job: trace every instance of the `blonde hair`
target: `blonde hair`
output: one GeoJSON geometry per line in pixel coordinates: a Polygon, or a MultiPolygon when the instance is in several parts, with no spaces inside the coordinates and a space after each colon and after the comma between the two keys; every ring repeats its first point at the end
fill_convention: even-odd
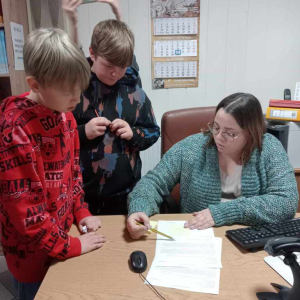
{"type": "Polygon", "coordinates": [[[94,28],[91,43],[91,47],[96,57],[99,56],[105,59],[115,66],[122,67],[127,67],[131,65],[133,59],[134,45],[134,36],[132,32],[129,28],[124,22],[115,20],[106,20],[98,23],[94,28]]]}
{"type": "Polygon", "coordinates": [[[55,28],[41,28],[31,32],[26,39],[23,51],[24,57],[24,63],[25,71],[27,76],[32,76],[44,87],[52,87],[55,85],[59,88],[73,91],[75,87],[80,86],[81,91],[85,90],[88,86],[90,78],[90,67],[82,52],[73,44],[66,33],[62,30],[55,28]]]}

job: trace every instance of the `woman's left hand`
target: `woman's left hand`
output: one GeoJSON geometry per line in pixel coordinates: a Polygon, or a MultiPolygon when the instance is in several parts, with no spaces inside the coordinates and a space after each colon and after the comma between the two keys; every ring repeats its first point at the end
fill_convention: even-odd
{"type": "Polygon", "coordinates": [[[185,228],[188,228],[192,230],[195,229],[200,229],[198,230],[205,229],[215,226],[215,223],[212,217],[210,210],[208,208],[201,211],[193,213],[193,218],[187,221],[184,225],[185,228]]]}

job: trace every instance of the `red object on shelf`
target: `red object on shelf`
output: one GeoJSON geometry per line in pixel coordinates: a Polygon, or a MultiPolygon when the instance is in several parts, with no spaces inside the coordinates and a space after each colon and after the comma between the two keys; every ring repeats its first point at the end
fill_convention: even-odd
{"type": "Polygon", "coordinates": [[[300,101],[290,100],[279,100],[271,99],[269,102],[269,107],[274,107],[291,108],[295,108],[299,109],[300,107],[300,101]]]}

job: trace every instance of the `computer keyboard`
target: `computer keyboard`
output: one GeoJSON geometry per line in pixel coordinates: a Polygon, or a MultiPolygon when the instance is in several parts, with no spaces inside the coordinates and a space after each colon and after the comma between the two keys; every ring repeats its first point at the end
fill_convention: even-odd
{"type": "Polygon", "coordinates": [[[300,237],[300,217],[295,219],[289,220],[282,222],[274,224],[264,224],[266,225],[238,229],[234,230],[230,230],[226,231],[226,235],[230,238],[236,242],[241,246],[246,249],[253,250],[257,250],[257,248],[263,247],[267,242],[270,238],[289,237],[300,237]]]}

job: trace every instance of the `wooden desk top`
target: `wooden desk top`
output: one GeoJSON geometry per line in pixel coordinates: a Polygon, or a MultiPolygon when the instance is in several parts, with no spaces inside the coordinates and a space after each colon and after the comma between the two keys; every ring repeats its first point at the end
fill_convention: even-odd
{"type": "MultiPolygon", "coordinates": [[[[148,267],[144,275],[146,276],[154,259],[156,243],[156,233],[137,240],[132,240],[125,227],[126,216],[100,216],[102,227],[99,231],[106,236],[108,240],[102,248],[87,254],[64,261],[55,262],[50,268],[35,299],[40,300],[52,299],[63,300],[130,299],[159,299],[141,279],[138,274],[132,272],[129,267],[128,260],[131,253],[136,250],[141,250],[146,253],[148,261],[148,267]]],[[[275,292],[269,283],[273,282],[289,286],[284,280],[263,261],[264,257],[268,255],[264,250],[256,253],[252,253],[234,245],[225,235],[226,230],[241,227],[236,225],[214,228],[215,236],[223,238],[222,249],[222,264],[219,295],[204,294],[160,287],[155,288],[167,299],[209,299],[236,300],[241,299],[245,300],[256,299],[256,292],[275,292]]],[[[175,215],[154,215],[150,220],[187,220],[191,215],[177,214],[175,215]]],[[[77,228],[73,227],[70,235],[78,235],[77,228]]]]}

